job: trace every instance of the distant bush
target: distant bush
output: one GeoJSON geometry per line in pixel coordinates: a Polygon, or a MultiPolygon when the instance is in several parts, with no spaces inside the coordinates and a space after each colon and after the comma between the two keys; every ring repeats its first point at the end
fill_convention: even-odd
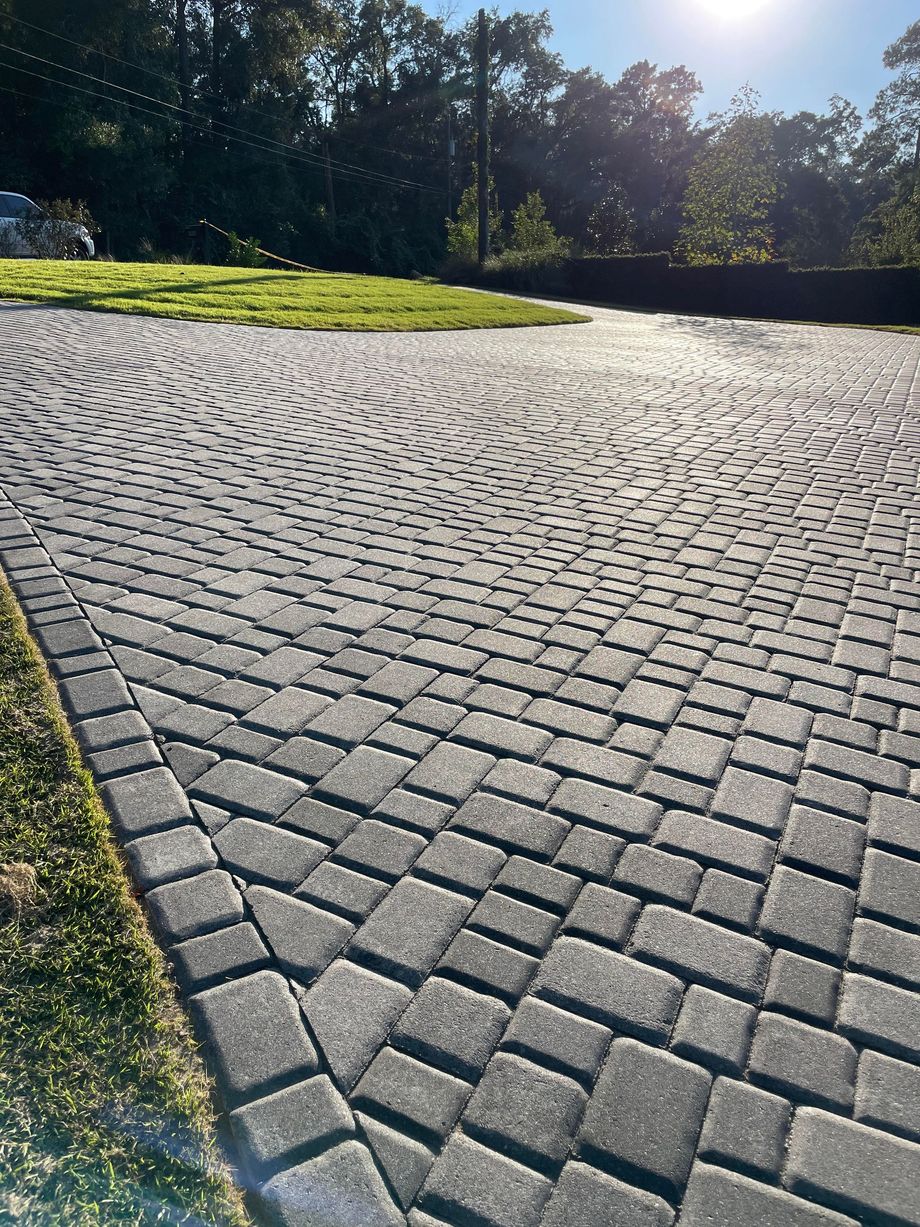
{"type": "Polygon", "coordinates": [[[477,283],[486,286],[534,293],[563,294],[567,291],[566,262],[562,251],[539,249],[535,251],[508,250],[495,256],[490,256],[481,272],[477,269],[474,275],[477,283]]]}
{"type": "Polygon", "coordinates": [[[243,239],[231,230],[227,236],[228,244],[228,252],[224,263],[230,266],[248,268],[255,268],[264,266],[267,258],[260,254],[260,239],[253,237],[243,239]]]}

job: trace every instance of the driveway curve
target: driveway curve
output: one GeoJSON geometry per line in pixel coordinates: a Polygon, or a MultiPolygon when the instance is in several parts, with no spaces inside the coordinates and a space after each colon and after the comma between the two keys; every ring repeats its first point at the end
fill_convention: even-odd
{"type": "Polygon", "coordinates": [[[920,498],[920,338],[890,333],[598,311],[588,326],[404,335],[298,333],[79,313],[9,304],[0,314],[0,558],[25,608],[204,1041],[248,1176],[281,1224],[544,1227],[920,1224],[920,498]]]}

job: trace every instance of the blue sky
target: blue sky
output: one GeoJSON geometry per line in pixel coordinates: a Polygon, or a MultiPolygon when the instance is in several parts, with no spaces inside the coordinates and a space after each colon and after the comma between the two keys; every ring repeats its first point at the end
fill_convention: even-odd
{"type": "MultiPolygon", "coordinates": [[[[626,66],[645,57],[663,67],[683,62],[700,76],[705,91],[700,113],[723,108],[739,85],[748,82],[761,92],[766,108],[787,111],[822,109],[830,96],[837,92],[852,100],[865,115],[877,92],[892,77],[882,64],[882,51],[920,17],[920,0],[533,0],[497,0],[499,12],[549,10],[555,29],[553,44],[571,69],[589,65],[614,80],[626,66]],[[758,11],[739,17],[738,8],[760,3],[758,11]],[[735,16],[729,18],[714,11],[735,6],[735,16]]],[[[475,0],[456,0],[456,15],[461,18],[481,7],[475,0]]]]}

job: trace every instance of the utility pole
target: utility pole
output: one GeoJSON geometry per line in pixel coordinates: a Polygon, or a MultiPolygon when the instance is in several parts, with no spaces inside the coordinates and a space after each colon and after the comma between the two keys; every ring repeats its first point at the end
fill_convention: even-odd
{"type": "Polygon", "coordinates": [[[477,132],[478,212],[478,259],[481,268],[489,254],[489,133],[488,105],[489,97],[489,35],[485,8],[479,10],[477,48],[477,89],[476,96],[477,132]]]}
{"type": "Polygon", "coordinates": [[[187,0],[176,0],[175,17],[175,39],[179,65],[180,101],[184,112],[182,122],[182,143],[183,157],[187,157],[190,134],[188,119],[191,101],[190,90],[190,71],[187,22],[187,0]]]}
{"type": "Polygon", "coordinates": [[[327,208],[331,224],[334,232],[337,221],[330,153],[329,148],[328,141],[324,141],[322,145],[325,171],[325,181],[327,201],[327,208]]]}
{"type": "Polygon", "coordinates": [[[455,153],[455,144],[452,133],[452,106],[449,102],[447,110],[447,217],[453,218],[453,161],[455,153]]]}

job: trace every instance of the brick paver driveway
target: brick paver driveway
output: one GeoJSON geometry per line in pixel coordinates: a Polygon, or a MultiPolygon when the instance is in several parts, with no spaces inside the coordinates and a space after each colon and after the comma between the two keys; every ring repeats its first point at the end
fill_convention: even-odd
{"type": "Polygon", "coordinates": [[[249,1174],[287,1224],[495,1224],[503,1227],[775,1224],[920,1223],[920,778],[920,540],[916,537],[920,339],[890,334],[598,312],[591,326],[484,333],[393,336],[288,333],[9,307],[0,310],[3,559],[26,606],[204,1036],[249,1174]]]}

